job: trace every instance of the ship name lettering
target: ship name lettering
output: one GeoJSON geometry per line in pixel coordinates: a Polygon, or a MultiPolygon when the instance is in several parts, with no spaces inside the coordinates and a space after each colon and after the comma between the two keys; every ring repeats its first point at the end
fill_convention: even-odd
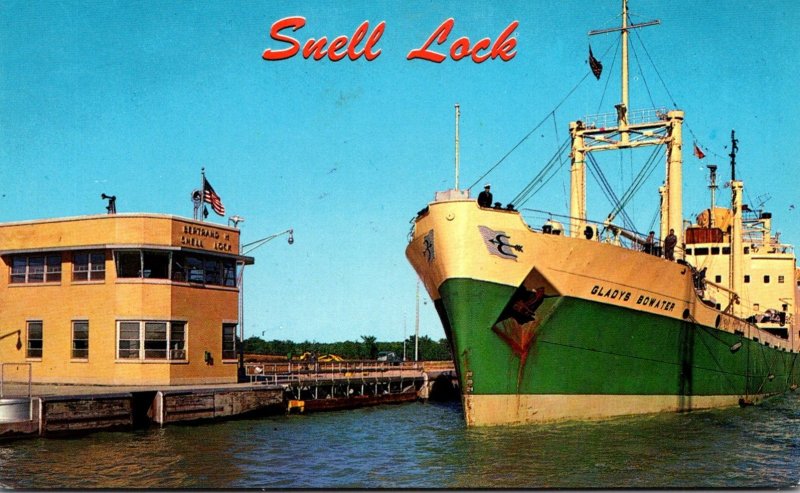
{"type": "Polygon", "coordinates": [[[591,294],[595,295],[599,297],[603,297],[622,301],[626,301],[630,300],[631,296],[631,292],[623,290],[615,289],[610,289],[597,285],[592,288],[591,294]]]}
{"type": "Polygon", "coordinates": [[[645,306],[666,311],[673,311],[675,307],[675,303],[673,302],[644,295],[640,295],[636,302],[637,305],[645,306]]]}

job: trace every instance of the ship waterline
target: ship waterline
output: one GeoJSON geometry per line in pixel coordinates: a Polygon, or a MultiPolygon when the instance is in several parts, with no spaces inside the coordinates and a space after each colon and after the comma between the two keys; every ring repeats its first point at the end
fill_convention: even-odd
{"type": "Polygon", "coordinates": [[[543,423],[574,420],[601,420],[624,416],[688,411],[736,406],[738,401],[737,397],[728,395],[710,396],[683,396],[665,395],[649,396],[620,394],[616,395],[601,394],[597,395],[517,394],[515,395],[465,395],[462,403],[464,407],[468,426],[476,426],[517,425],[529,423],[543,423]]]}

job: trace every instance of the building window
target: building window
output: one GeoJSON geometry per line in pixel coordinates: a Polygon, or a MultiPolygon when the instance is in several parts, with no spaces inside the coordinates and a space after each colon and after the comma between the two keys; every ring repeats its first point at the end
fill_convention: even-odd
{"type": "Polygon", "coordinates": [[[89,347],[89,325],[88,321],[72,321],[72,359],[88,359],[89,347]]]}
{"type": "Polygon", "coordinates": [[[143,251],[137,250],[122,250],[115,252],[116,258],[117,276],[121,278],[160,279],[169,279],[170,252],[164,251],[147,250],[143,251]]]}
{"type": "Polygon", "coordinates": [[[169,279],[170,253],[161,251],[142,251],[143,278],[160,279],[169,279]]]}
{"type": "Polygon", "coordinates": [[[686,248],[686,253],[687,255],[691,255],[692,253],[692,248],[686,248]]]}
{"type": "Polygon", "coordinates": [[[27,324],[27,352],[26,354],[27,358],[42,358],[43,348],[43,325],[42,321],[29,321],[27,324]]]}
{"type": "Polygon", "coordinates": [[[172,281],[184,282],[231,287],[236,287],[236,265],[235,260],[207,255],[186,254],[176,251],[172,256],[172,281]]]}
{"type": "Polygon", "coordinates": [[[705,247],[701,248],[695,248],[695,254],[699,256],[700,255],[708,255],[709,253],[709,248],[705,247]]]}
{"type": "Polygon", "coordinates": [[[61,282],[61,254],[60,254],[38,255],[25,256],[23,255],[12,257],[10,283],[28,283],[61,282]]]}
{"type": "Polygon", "coordinates": [[[141,255],[139,251],[115,251],[116,258],[117,278],[141,278],[141,255]]]}
{"type": "Polygon", "coordinates": [[[715,278],[715,282],[717,283],[721,283],[722,281],[722,276],[720,275],[716,275],[715,278]]]}
{"type": "Polygon", "coordinates": [[[72,281],[100,281],[105,279],[105,256],[104,252],[81,252],[73,254],[73,270],[72,281]]]}
{"type": "Polygon", "coordinates": [[[722,247],[722,254],[725,255],[730,255],[731,251],[731,248],[729,247],[722,247]]]}
{"type": "Polygon", "coordinates": [[[236,359],[236,334],[237,324],[224,323],[222,327],[222,359],[227,360],[236,359]]]}
{"type": "Polygon", "coordinates": [[[763,279],[765,284],[770,283],[770,276],[768,275],[764,275],[763,279]]]}
{"type": "Polygon", "coordinates": [[[719,255],[720,253],[720,248],[718,247],[711,247],[711,254],[714,255],[719,255]]]}
{"type": "Polygon", "coordinates": [[[118,352],[117,357],[121,359],[131,358],[136,359],[140,358],[140,322],[119,322],[118,333],[118,352]]]}
{"type": "Polygon", "coordinates": [[[745,275],[744,278],[744,283],[750,283],[750,275],[745,275]]]}
{"type": "Polygon", "coordinates": [[[170,325],[170,330],[169,343],[170,351],[169,360],[186,360],[186,349],[185,345],[186,341],[186,323],[174,321],[170,325]]]}
{"type": "Polygon", "coordinates": [[[783,275],[779,275],[778,278],[778,283],[784,283],[785,281],[785,279],[783,275]]]}
{"type": "Polygon", "coordinates": [[[182,321],[119,321],[118,326],[118,341],[117,358],[123,359],[172,360],[186,360],[185,346],[186,342],[186,323],[182,321]]]}

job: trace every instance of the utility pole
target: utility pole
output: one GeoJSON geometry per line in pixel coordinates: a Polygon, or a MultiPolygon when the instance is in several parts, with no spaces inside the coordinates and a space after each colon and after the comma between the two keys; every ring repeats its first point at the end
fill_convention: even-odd
{"type": "Polygon", "coordinates": [[[418,355],[419,355],[418,351],[419,329],[419,302],[420,298],[419,293],[420,284],[418,279],[416,287],[416,311],[415,334],[415,355],[414,362],[418,361],[418,355]]]}

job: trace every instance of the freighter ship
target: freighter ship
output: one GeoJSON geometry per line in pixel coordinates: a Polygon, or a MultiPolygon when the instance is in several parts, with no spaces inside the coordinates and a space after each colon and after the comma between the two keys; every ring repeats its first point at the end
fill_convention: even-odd
{"type": "Polygon", "coordinates": [[[416,215],[406,254],[434,302],[454,355],[467,427],[567,420],[603,419],[617,416],[754,404],[767,397],[795,390],[800,382],[800,337],[798,319],[798,272],[792,246],[781,243],[772,230],[771,213],[752,209],[742,202],[743,183],[735,177],[736,139],[731,132],[730,207],[715,206],[716,167],[711,165],[711,205],[692,222],[682,220],[683,110],[628,111],[627,38],[629,30],[657,23],[629,24],[627,0],[622,1],[622,27],[589,33],[619,31],[622,37],[622,100],[609,122],[600,117],[570,122],[570,208],[563,225],[554,220],[528,225],[515,207],[482,206],[465,190],[453,189],[436,193],[435,200],[416,215]],[[586,215],[586,163],[594,152],[664,145],[667,171],[660,193],[660,226],[657,239],[615,224],[614,212],[604,222],[591,222],[586,215]]]}

